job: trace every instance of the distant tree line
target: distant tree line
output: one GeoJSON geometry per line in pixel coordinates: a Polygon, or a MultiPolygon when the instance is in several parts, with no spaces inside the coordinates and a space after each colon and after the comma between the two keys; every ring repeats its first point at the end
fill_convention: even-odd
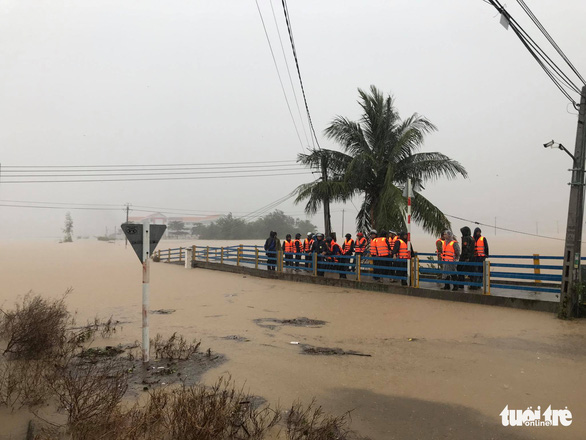
{"type": "Polygon", "coordinates": [[[250,222],[234,217],[231,213],[208,225],[196,225],[191,230],[191,234],[199,236],[200,239],[259,239],[268,237],[270,231],[277,231],[279,237],[284,238],[286,234],[290,234],[294,237],[296,233],[301,233],[303,237],[309,232],[315,232],[318,228],[309,221],[285,215],[283,211],[275,210],[275,211],[250,222]]]}

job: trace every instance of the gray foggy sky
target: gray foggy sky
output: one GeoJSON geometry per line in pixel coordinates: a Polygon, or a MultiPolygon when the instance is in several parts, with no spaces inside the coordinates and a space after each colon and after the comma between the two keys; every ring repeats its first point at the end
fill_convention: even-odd
{"type": "MultiPolygon", "coordinates": [[[[0,160],[1,166],[157,164],[293,160],[302,149],[290,117],[254,0],[198,1],[0,1],[0,160]]],[[[392,95],[403,118],[415,112],[426,116],[440,129],[425,140],[425,151],[439,151],[463,163],[471,177],[427,185],[425,195],[446,213],[491,224],[496,216],[498,225],[552,236],[565,227],[571,162],[562,151],[542,149],[542,143],[554,139],[574,151],[577,112],[549,80],[511,30],[505,31],[494,8],[481,0],[309,1],[289,1],[289,11],[310,111],[322,148],[338,148],[321,134],[336,114],[358,119],[357,87],[366,89],[372,84],[392,95]]],[[[64,207],[82,203],[119,205],[120,211],[72,211],[76,235],[96,235],[124,220],[123,204],[225,213],[245,214],[277,200],[313,177],[309,174],[254,178],[133,182],[10,184],[4,171],[0,183],[0,206],[16,201],[52,202],[64,207]]],[[[575,0],[527,0],[529,6],[579,70],[586,74],[586,54],[581,46],[586,37],[586,2],[575,0]]],[[[60,237],[66,210],[0,207],[0,238],[7,239],[27,234],[36,237],[60,237]]],[[[307,147],[303,129],[291,90],[269,1],[258,0],[303,143],[307,147]]],[[[303,105],[279,0],[272,1],[302,111],[303,105]]],[[[552,54],[515,1],[510,1],[507,10],[552,54]]],[[[340,230],[341,209],[345,209],[346,230],[357,213],[353,205],[334,206],[334,228],[340,230]]],[[[303,207],[288,201],[278,208],[303,219],[303,207]]],[[[314,218],[320,229],[324,226],[319,215],[314,218]]]]}

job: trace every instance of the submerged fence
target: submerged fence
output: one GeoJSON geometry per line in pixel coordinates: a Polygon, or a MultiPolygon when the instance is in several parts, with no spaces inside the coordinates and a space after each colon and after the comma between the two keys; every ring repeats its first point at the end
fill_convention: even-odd
{"type": "Polygon", "coordinates": [[[482,262],[458,262],[438,261],[436,253],[420,253],[409,259],[364,256],[360,255],[346,256],[341,255],[329,256],[302,253],[266,252],[258,246],[237,245],[228,247],[192,246],[157,251],[156,259],[165,262],[185,262],[186,267],[191,267],[191,262],[201,261],[250,267],[281,272],[296,272],[313,276],[325,276],[325,274],[337,274],[341,278],[350,278],[358,281],[391,282],[399,282],[403,285],[414,287],[432,287],[440,284],[476,289],[489,296],[492,288],[507,289],[521,291],[558,293],[560,289],[563,257],[531,255],[495,255],[482,262]]]}

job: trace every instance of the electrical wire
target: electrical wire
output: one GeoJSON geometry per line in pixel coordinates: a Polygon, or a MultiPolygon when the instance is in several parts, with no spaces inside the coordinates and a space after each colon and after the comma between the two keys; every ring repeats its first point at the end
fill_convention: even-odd
{"type": "Polygon", "coordinates": [[[266,27],[262,13],[259,5],[257,0],[255,0],[262,24],[267,41],[268,42],[271,54],[277,73],[281,87],[294,127],[300,144],[304,153],[305,151],[298,128],[293,115],[289,101],[286,94],[284,86],[274,53],[266,27]]]}
{"type": "Polygon", "coordinates": [[[309,140],[305,126],[301,112],[297,95],[293,82],[283,43],[273,4],[272,0],[268,0],[271,7],[272,13],[280,44],[281,50],[286,67],[287,72],[292,91],[295,101],[304,135],[307,143],[309,146],[309,140]]]}
{"type": "MultiPolygon", "coordinates": [[[[206,175],[211,174],[213,175],[224,174],[229,171],[197,171],[198,172],[171,172],[155,173],[151,172],[137,173],[113,173],[101,172],[98,174],[40,174],[22,174],[10,175],[9,178],[36,177],[100,177],[123,176],[164,176],[171,175],[169,176],[182,175],[206,175]]],[[[229,173],[242,174],[251,173],[263,171],[264,170],[253,169],[251,170],[233,170],[229,173]]],[[[295,167],[293,168],[284,168],[277,170],[272,169],[267,171],[273,172],[278,171],[298,171],[300,167],[295,167]]]]}
{"type": "Polygon", "coordinates": [[[582,76],[558,45],[528,6],[523,0],[517,0],[518,3],[550,43],[575,74],[582,82],[586,86],[586,82],[582,76]]]}
{"type": "Polygon", "coordinates": [[[144,181],[160,181],[183,180],[223,179],[234,178],[270,177],[275,177],[295,175],[306,175],[312,172],[308,171],[303,171],[301,172],[279,173],[276,174],[272,173],[244,175],[232,175],[210,176],[196,176],[174,177],[141,178],[115,179],[78,179],[56,180],[0,180],[0,184],[16,184],[45,183],[75,183],[98,182],[121,182],[144,181]]]}
{"type": "Polygon", "coordinates": [[[308,104],[304,86],[303,81],[301,75],[297,53],[295,46],[293,35],[292,28],[287,5],[286,0],[282,0],[282,5],[288,30],[290,42],[294,57],[303,97],[305,105],[309,123],[314,138],[317,145],[319,149],[321,149],[313,124],[308,104]]]}
{"type": "Polygon", "coordinates": [[[103,165],[7,165],[2,165],[2,171],[6,168],[88,168],[117,168],[121,167],[132,168],[141,167],[145,168],[152,167],[175,167],[179,166],[184,167],[204,167],[222,165],[232,165],[238,167],[254,166],[261,164],[296,163],[296,160],[277,160],[273,161],[256,161],[234,162],[222,162],[200,163],[152,164],[125,164],[103,165]]]}
{"type": "Polygon", "coordinates": [[[580,89],[572,81],[561,69],[529,35],[523,28],[500,3],[498,0],[489,0],[490,4],[496,8],[498,12],[504,16],[508,20],[510,27],[547,75],[566,98],[576,107],[577,103],[570,95],[564,87],[564,85],[580,95],[580,89]]]}
{"type": "Polygon", "coordinates": [[[456,216],[448,214],[445,214],[445,216],[463,221],[464,221],[478,225],[489,227],[495,229],[501,230],[514,233],[530,236],[541,238],[556,240],[560,241],[564,241],[564,239],[536,234],[506,228],[498,227],[488,224],[456,216]]]}

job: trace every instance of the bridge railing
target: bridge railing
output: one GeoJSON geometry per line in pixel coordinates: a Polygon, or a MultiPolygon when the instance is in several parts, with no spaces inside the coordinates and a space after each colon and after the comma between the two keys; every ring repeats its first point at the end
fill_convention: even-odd
{"type": "Polygon", "coordinates": [[[477,288],[485,294],[490,294],[491,287],[496,288],[523,291],[557,293],[560,289],[562,265],[562,257],[533,255],[494,255],[483,262],[438,261],[436,253],[419,253],[409,260],[402,259],[356,255],[348,256],[340,255],[330,256],[302,253],[285,253],[281,251],[266,252],[261,246],[241,245],[223,247],[195,246],[174,248],[157,251],[155,259],[162,262],[185,263],[185,267],[191,267],[191,261],[201,261],[285,272],[296,272],[316,276],[323,276],[327,273],[336,274],[342,278],[350,276],[358,281],[380,281],[385,279],[418,288],[431,284],[445,284],[477,288]]]}

